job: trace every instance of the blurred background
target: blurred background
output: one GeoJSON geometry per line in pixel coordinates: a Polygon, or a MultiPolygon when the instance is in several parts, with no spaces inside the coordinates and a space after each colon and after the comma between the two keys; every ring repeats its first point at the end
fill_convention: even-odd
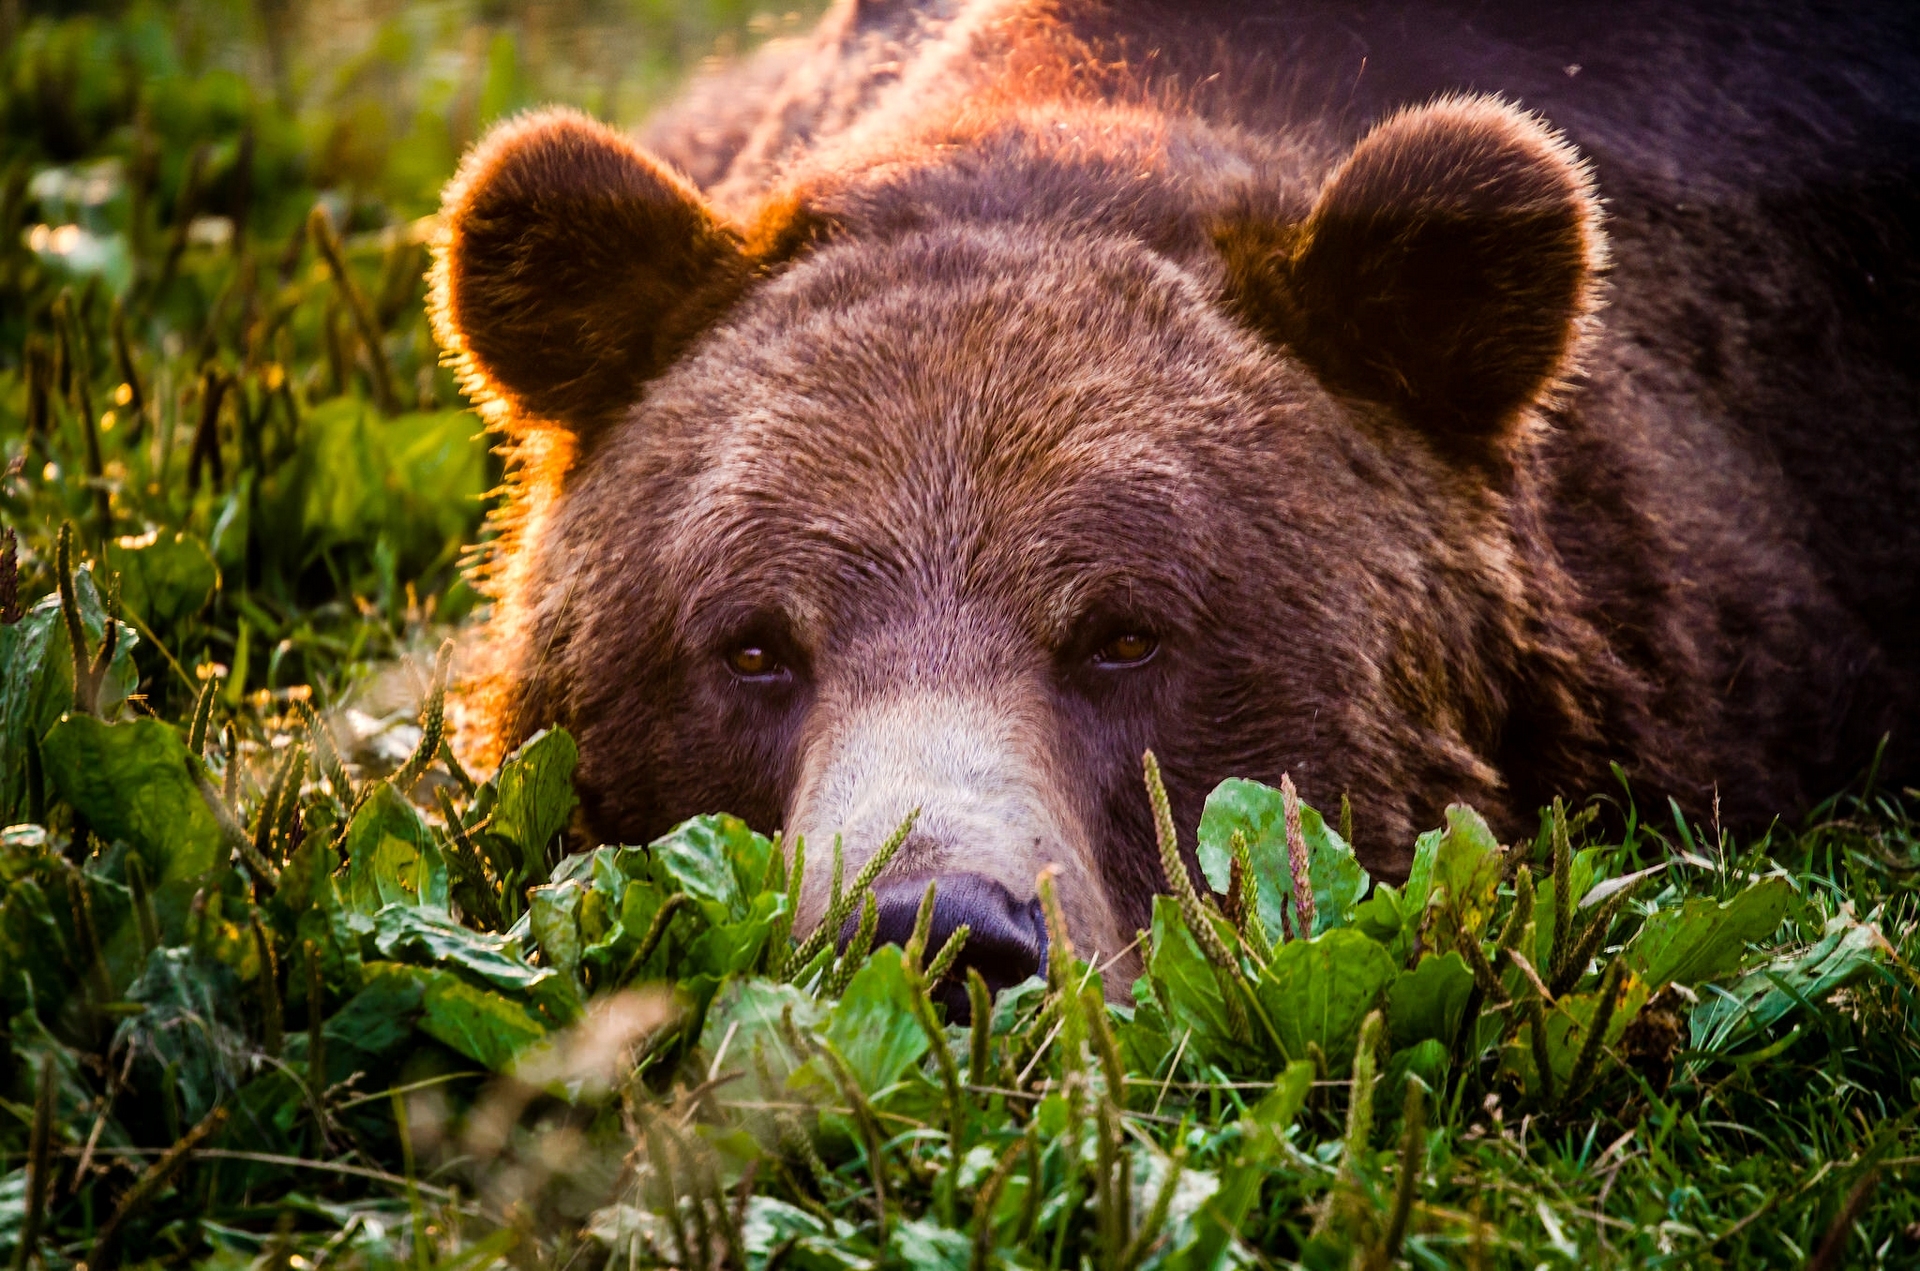
{"type": "Polygon", "coordinates": [[[71,523],[103,582],[117,575],[123,614],[136,632],[139,692],[155,711],[177,711],[215,666],[232,705],[298,690],[328,694],[467,618],[481,601],[462,576],[502,469],[438,360],[422,308],[432,214],[462,152],[494,121],[541,102],[569,102],[622,125],[635,125],[698,70],[809,29],[824,0],[430,0],[185,0],[179,3],[56,5],[0,0],[0,536],[14,535],[19,605],[52,591],[52,546],[59,524],[71,523]]]}
{"type": "MultiPolygon", "coordinates": [[[[461,151],[492,121],[534,104],[561,100],[623,125],[636,124],[702,62],[731,58],[770,37],[802,31],[824,5],[814,0],[577,0],[573,3],[529,3],[522,0],[431,0],[419,4],[360,0],[211,0],[121,5],[39,5],[7,0],[0,4],[0,43],[5,49],[0,162],[63,166],[96,160],[79,181],[55,191],[50,177],[35,188],[106,216],[134,176],[169,206],[201,149],[201,212],[246,218],[247,228],[271,238],[287,231],[305,212],[294,205],[324,193],[340,201],[354,228],[429,212],[461,151]],[[250,144],[250,173],[237,162],[250,144]]],[[[105,248],[120,271],[125,253],[105,248]]]]}

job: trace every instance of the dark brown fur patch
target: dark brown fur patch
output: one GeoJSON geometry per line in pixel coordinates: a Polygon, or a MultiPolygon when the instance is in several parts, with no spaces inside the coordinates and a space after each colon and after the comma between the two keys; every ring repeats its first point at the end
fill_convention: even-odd
{"type": "Polygon", "coordinates": [[[1297,226],[1233,219],[1216,234],[1228,267],[1230,302],[1243,317],[1305,358],[1332,389],[1397,410],[1444,435],[1470,441],[1495,436],[1566,374],[1577,335],[1594,307],[1597,275],[1606,258],[1597,201],[1586,166],[1563,140],[1525,112],[1488,98],[1453,98],[1404,111],[1375,128],[1329,178],[1307,221],[1297,226]]]}
{"type": "Polygon", "coordinates": [[[633,401],[643,383],[669,364],[684,343],[735,298],[751,270],[739,234],[710,211],[699,192],[617,132],[574,111],[556,109],[525,116],[496,130],[467,157],[447,191],[432,283],[431,311],[437,336],[455,364],[463,386],[494,422],[544,420],[588,432],[633,401]]]}

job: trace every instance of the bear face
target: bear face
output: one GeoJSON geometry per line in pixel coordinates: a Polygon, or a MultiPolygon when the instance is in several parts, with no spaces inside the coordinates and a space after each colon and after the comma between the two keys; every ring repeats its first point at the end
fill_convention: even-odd
{"type": "MultiPolygon", "coordinates": [[[[886,183],[922,181],[938,162],[877,164],[878,176],[779,200],[761,222],[737,229],[626,139],[567,112],[515,122],[481,146],[452,188],[434,287],[438,332],[483,408],[525,438],[558,428],[572,454],[511,567],[495,728],[506,743],[555,721],[575,731],[588,821],[603,838],[640,842],[686,816],[722,808],[808,839],[802,929],[827,906],[826,845],[838,836],[849,876],[917,808],[918,819],[886,878],[882,939],[909,918],[927,878],[995,940],[970,942],[969,957],[1038,958],[1029,903],[1039,869],[1053,864],[1077,947],[1131,982],[1133,937],[1164,885],[1139,772],[1143,751],[1157,751],[1184,825],[1218,779],[1291,773],[1312,799],[1364,794],[1373,823],[1362,856],[1392,874],[1418,821],[1451,797],[1500,801],[1502,778],[1485,757],[1507,709],[1504,670],[1537,643],[1508,505],[1537,407],[1569,370],[1603,255],[1592,191],[1576,158],[1539,122],[1494,100],[1455,98],[1382,123],[1292,211],[1214,187],[1147,238],[1119,217],[902,215],[886,183]]],[[[1045,122],[1019,125],[1011,167],[1066,168],[1045,122]]]]}

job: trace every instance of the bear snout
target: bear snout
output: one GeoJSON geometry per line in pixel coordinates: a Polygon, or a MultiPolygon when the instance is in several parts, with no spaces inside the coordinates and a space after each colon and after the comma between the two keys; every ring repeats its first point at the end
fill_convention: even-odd
{"type": "MultiPolygon", "coordinates": [[[[805,932],[824,919],[831,890],[831,852],[839,839],[844,879],[852,879],[910,813],[916,815],[911,831],[876,882],[884,897],[903,886],[904,925],[895,937],[883,923],[880,938],[904,941],[928,879],[971,880],[939,905],[974,906],[976,896],[1003,895],[997,917],[1031,903],[1040,870],[1057,865],[1059,896],[1073,944],[1082,958],[1110,958],[1126,943],[1120,939],[1072,783],[1060,775],[1044,710],[1019,692],[907,687],[862,702],[824,701],[817,709],[788,823],[807,845],[796,930],[805,932]]],[[[975,926],[971,939],[988,939],[987,929],[975,926]]]]}
{"type": "MultiPolygon", "coordinates": [[[[911,936],[928,883],[935,887],[935,900],[924,958],[930,961],[960,925],[969,927],[968,939],[951,971],[931,989],[932,1000],[945,1006],[947,1022],[964,1024],[971,1022],[971,1003],[967,989],[968,968],[978,970],[992,994],[1042,972],[1049,947],[1039,899],[1019,900],[1000,882],[974,873],[946,874],[888,879],[875,887],[878,921],[872,946],[905,945],[911,936]]],[[[848,917],[837,937],[843,950],[857,930],[861,915],[857,911],[848,917]]]]}

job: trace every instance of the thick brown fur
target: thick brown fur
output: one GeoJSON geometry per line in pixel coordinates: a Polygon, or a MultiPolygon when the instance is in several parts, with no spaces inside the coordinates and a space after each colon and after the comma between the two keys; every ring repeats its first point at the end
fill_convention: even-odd
{"type": "Polygon", "coordinates": [[[702,88],[649,134],[703,189],[576,115],[532,116],[485,141],[452,187],[434,295],[438,331],[493,420],[536,451],[499,571],[480,732],[498,748],[554,722],[575,730],[588,820],[604,838],[638,842],[693,813],[727,808],[762,827],[845,833],[851,866],[913,805],[926,808],[903,869],[981,871],[1013,886],[1058,858],[1078,942],[1114,954],[1162,885],[1138,769],[1143,749],[1159,753],[1182,827],[1222,777],[1293,778],[1323,808],[1351,794],[1362,858],[1390,876],[1449,800],[1470,800],[1515,835],[1545,800],[1611,789],[1618,762],[1639,798],[1755,825],[1832,792],[1893,728],[1886,772],[1911,773],[1920,543],[1920,410],[1911,355],[1920,323],[1911,20],[1888,6],[1798,32],[1769,6],[1551,6],[941,3],[842,4],[816,36],[702,88]],[[1139,666],[1095,659],[1117,632],[1158,639],[1139,666]],[[743,679],[728,663],[741,647],[766,651],[783,675],[743,679]],[[1808,75],[1808,55],[1848,70],[1850,89],[1808,75]]]}
{"type": "Polygon", "coordinates": [[[583,431],[631,405],[645,383],[663,371],[688,338],[707,327],[740,292],[749,265],[738,236],[712,216],[689,184],[617,133],[573,111],[555,110],[525,116],[494,131],[468,155],[446,193],[431,290],[433,326],[465,389],[492,420],[556,420],[583,431]]]}

